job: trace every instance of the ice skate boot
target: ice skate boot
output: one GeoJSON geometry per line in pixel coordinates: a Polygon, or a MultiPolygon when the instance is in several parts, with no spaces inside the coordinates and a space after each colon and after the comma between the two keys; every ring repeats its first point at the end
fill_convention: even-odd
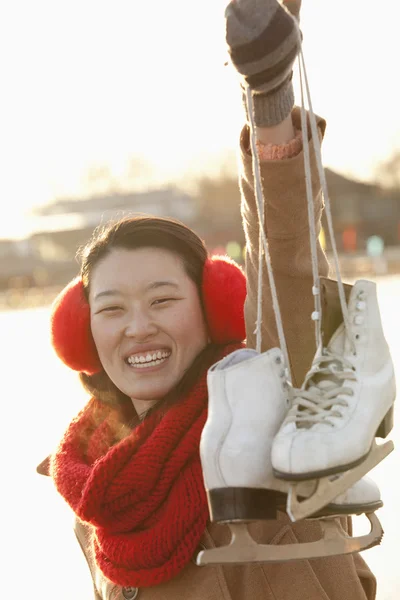
{"type": "Polygon", "coordinates": [[[280,499],[276,491],[284,491],[286,487],[284,482],[277,481],[277,490],[271,490],[273,477],[270,458],[272,441],[289,408],[289,397],[282,355],[279,349],[273,349],[261,354],[251,349],[241,349],[227,356],[209,369],[207,378],[209,397],[208,418],[201,436],[200,449],[204,480],[208,496],[211,520],[215,522],[247,521],[263,519],[275,519],[280,499]]]}
{"type": "Polygon", "coordinates": [[[293,404],[273,442],[271,456],[274,474],[278,477],[292,482],[324,478],[313,495],[300,507],[294,496],[300,496],[299,488],[293,490],[288,511],[294,519],[305,518],[329,502],[357,481],[392,451],[394,445],[390,441],[378,446],[375,441],[375,437],[385,438],[390,432],[393,422],[393,405],[396,393],[393,363],[383,332],[379,311],[375,283],[363,280],[357,281],[353,287],[346,286],[348,308],[349,332],[342,321],[330,339],[327,333],[334,323],[340,321],[340,305],[335,300],[334,281],[321,279],[323,347],[319,348],[301,389],[294,391],[293,404]],[[345,472],[340,478],[335,475],[345,472]]]}
{"type": "MultiPolygon", "coordinates": [[[[244,523],[254,520],[276,519],[278,510],[285,511],[290,483],[274,478],[270,455],[272,442],[289,408],[289,393],[281,351],[276,348],[262,354],[250,349],[242,349],[231,354],[215,365],[208,371],[209,405],[208,418],[201,437],[200,450],[204,479],[208,498],[211,521],[229,524],[234,534],[231,546],[203,552],[198,555],[198,565],[219,562],[246,562],[256,560],[277,561],[319,556],[325,552],[325,539],[309,544],[302,550],[305,554],[298,555],[299,549],[295,551],[294,557],[287,547],[283,557],[281,549],[275,546],[259,546],[251,538],[244,523]]],[[[335,515],[372,513],[382,506],[378,487],[370,480],[366,479],[357,483],[349,490],[317,513],[315,517],[331,517],[335,515]]],[[[342,535],[334,535],[335,543],[331,549],[332,553],[341,554],[378,543],[382,534],[378,520],[367,537],[355,545],[342,535]]],[[[305,499],[312,494],[315,488],[315,482],[305,480],[298,491],[305,499]]],[[[332,537],[332,527],[336,533],[337,524],[330,518],[331,524],[325,523],[326,535],[332,537]]]]}

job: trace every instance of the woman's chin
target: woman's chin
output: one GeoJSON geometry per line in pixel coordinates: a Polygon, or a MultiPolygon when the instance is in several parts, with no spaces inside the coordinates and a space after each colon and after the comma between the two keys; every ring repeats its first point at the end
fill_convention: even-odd
{"type": "Polygon", "coordinates": [[[160,385],[143,385],[126,386],[124,393],[130,397],[132,401],[137,400],[143,402],[157,402],[163,399],[170,391],[173,388],[174,384],[170,385],[166,385],[165,381],[160,385]]]}

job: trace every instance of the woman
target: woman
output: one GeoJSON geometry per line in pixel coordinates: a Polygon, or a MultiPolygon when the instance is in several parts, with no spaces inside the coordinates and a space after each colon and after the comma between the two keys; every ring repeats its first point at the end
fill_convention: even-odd
{"type": "MultiPolygon", "coordinates": [[[[210,261],[201,240],[187,228],[169,220],[141,218],[125,220],[106,229],[88,245],[82,256],[81,276],[58,298],[53,311],[53,344],[64,362],[81,373],[81,379],[93,398],[68,429],[52,460],[52,474],[57,488],[77,514],[76,532],[92,572],[97,597],[107,600],[118,598],[217,600],[301,600],[375,599],[376,581],[360,556],[352,555],[289,563],[197,568],[192,558],[199,546],[208,548],[228,543],[229,533],[224,526],[209,523],[197,446],[206,417],[207,395],[205,379],[209,365],[238,347],[244,336],[241,319],[244,291],[242,276],[233,265],[210,261]]],[[[274,0],[258,3],[253,0],[238,0],[227,7],[227,38],[231,60],[253,92],[265,206],[265,222],[285,330],[294,385],[300,385],[315,351],[310,315],[313,309],[312,284],[300,120],[293,98],[291,71],[301,41],[294,19],[274,0]]],[[[245,305],[246,344],[254,348],[259,255],[258,227],[248,126],[242,130],[240,178],[243,223],[246,239],[247,295],[245,305]]],[[[256,540],[272,544],[300,543],[320,538],[320,524],[308,521],[293,524],[281,513],[278,520],[253,523],[250,531],[256,540]]],[[[266,290],[262,307],[263,351],[278,345],[266,270],[263,279],[266,290]]],[[[317,226],[319,232],[322,204],[315,163],[312,167],[317,226]]],[[[326,258],[319,247],[319,273],[328,275],[326,258]]],[[[326,124],[319,119],[319,129],[322,138],[326,124]]],[[[299,14],[300,2],[290,3],[299,14]]]]}

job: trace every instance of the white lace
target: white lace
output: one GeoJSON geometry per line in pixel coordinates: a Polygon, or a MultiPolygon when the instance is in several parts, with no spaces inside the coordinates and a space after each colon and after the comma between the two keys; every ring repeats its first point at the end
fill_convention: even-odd
{"type": "Polygon", "coordinates": [[[269,281],[273,308],[279,341],[279,345],[283,355],[287,384],[291,385],[291,377],[289,360],[287,346],[283,326],[276,285],[269,250],[269,245],[264,225],[265,205],[264,207],[265,200],[263,195],[261,169],[259,156],[257,148],[253,98],[251,89],[247,85],[246,92],[246,96],[250,125],[250,140],[252,155],[252,159],[254,178],[254,184],[256,203],[259,225],[259,260],[257,314],[257,319],[255,332],[256,336],[256,349],[260,353],[262,342],[262,308],[263,296],[262,271],[263,257],[265,260],[269,281]]]}
{"type": "MultiPolygon", "coordinates": [[[[315,227],[314,200],[313,196],[310,160],[310,150],[306,108],[306,97],[308,102],[311,136],[313,141],[318,172],[325,203],[325,211],[328,223],[328,231],[331,243],[346,337],[350,343],[355,354],[356,348],[350,325],[344,287],[341,277],[338,254],[335,241],[330,203],[322,158],[317,122],[313,109],[302,47],[298,58],[301,96],[301,123],[303,143],[305,174],[310,234],[310,243],[313,279],[312,291],[314,298],[314,305],[315,309],[312,315],[315,325],[316,349],[320,346],[322,338],[321,325],[321,311],[320,282],[318,270],[317,234],[315,227]]],[[[265,208],[264,203],[260,162],[256,144],[256,130],[253,98],[251,88],[246,86],[246,97],[250,126],[250,138],[253,166],[255,196],[259,225],[259,252],[258,275],[257,318],[255,331],[256,337],[256,350],[261,353],[262,341],[262,311],[263,295],[262,264],[265,259],[270,286],[273,308],[280,347],[284,358],[288,386],[292,386],[288,352],[274,275],[269,252],[269,246],[264,225],[265,208]]],[[[321,393],[312,391],[316,387],[311,385],[310,389],[301,392],[301,399],[317,406],[317,400],[322,401],[321,393]]],[[[318,383],[317,390],[324,389],[318,383]]],[[[323,374],[323,369],[319,374],[323,374]]]]}
{"type": "Polygon", "coordinates": [[[293,399],[292,406],[286,418],[286,423],[295,422],[298,428],[307,428],[319,423],[335,426],[331,418],[341,418],[343,415],[340,407],[348,408],[348,397],[354,394],[352,387],[343,385],[345,381],[356,381],[357,377],[353,366],[348,360],[337,354],[324,350],[323,354],[317,355],[307,376],[302,388],[296,388],[292,390],[293,399]]]}
{"type": "Polygon", "coordinates": [[[316,347],[318,348],[321,342],[321,311],[320,288],[317,253],[317,237],[315,229],[314,199],[312,190],[310,156],[306,107],[305,97],[307,97],[309,111],[308,112],[311,132],[315,153],[316,163],[325,204],[325,212],[332,251],[333,261],[337,280],[338,290],[346,337],[352,346],[352,351],[356,353],[356,347],[350,324],[343,282],[341,277],[339,259],[335,239],[330,199],[322,159],[321,148],[316,117],[313,109],[305,62],[303,48],[301,48],[299,55],[299,76],[301,95],[301,122],[305,169],[309,225],[310,229],[310,241],[313,277],[314,312],[312,317],[315,322],[316,347]]]}

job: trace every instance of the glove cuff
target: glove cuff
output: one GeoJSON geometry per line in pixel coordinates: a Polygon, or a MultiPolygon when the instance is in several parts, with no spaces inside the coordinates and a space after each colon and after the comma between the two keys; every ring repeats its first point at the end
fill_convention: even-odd
{"type": "MultiPolygon", "coordinates": [[[[254,117],[256,127],[272,127],[277,125],[283,121],[291,112],[294,106],[295,100],[292,79],[291,75],[281,86],[267,94],[258,93],[253,93],[254,117]]],[[[247,108],[246,95],[243,91],[243,104],[245,109],[247,122],[250,122],[249,116],[247,108]]]]}

